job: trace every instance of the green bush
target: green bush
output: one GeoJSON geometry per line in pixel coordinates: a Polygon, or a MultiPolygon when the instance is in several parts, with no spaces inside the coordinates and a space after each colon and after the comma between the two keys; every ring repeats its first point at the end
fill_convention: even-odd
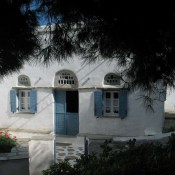
{"type": "Polygon", "coordinates": [[[166,133],[175,131],[175,126],[171,126],[167,128],[165,128],[163,129],[163,133],[166,133]]]}
{"type": "Polygon", "coordinates": [[[154,143],[135,144],[137,143],[135,139],[131,140],[125,145],[121,146],[121,144],[119,148],[112,149],[106,141],[102,147],[103,151],[99,156],[94,153],[88,156],[82,155],[80,159],[77,159],[75,164],[76,165],[72,166],[66,161],[54,165],[50,167],[50,169],[43,171],[43,175],[102,175],[132,175],[130,174],[139,175],[170,175],[175,174],[175,134],[173,133],[169,139],[168,143],[164,144],[164,145],[158,142],[154,143]]]}

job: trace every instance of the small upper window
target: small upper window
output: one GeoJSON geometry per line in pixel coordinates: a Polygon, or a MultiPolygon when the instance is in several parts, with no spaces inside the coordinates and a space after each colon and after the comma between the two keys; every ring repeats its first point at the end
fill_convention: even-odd
{"type": "Polygon", "coordinates": [[[107,74],[104,78],[104,84],[107,85],[120,85],[120,79],[118,75],[117,77],[117,75],[113,73],[111,73],[107,74]]]}
{"type": "Polygon", "coordinates": [[[20,75],[18,78],[18,86],[31,86],[30,80],[28,76],[24,75],[20,75]]]}
{"type": "Polygon", "coordinates": [[[78,87],[78,82],[77,78],[73,72],[66,70],[65,70],[58,72],[56,75],[54,85],[60,87],[78,87]]]}

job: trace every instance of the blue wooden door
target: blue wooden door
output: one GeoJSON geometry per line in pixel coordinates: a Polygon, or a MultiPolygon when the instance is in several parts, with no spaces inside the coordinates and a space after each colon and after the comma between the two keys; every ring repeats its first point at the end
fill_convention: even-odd
{"type": "Polygon", "coordinates": [[[78,110],[76,109],[78,106],[78,91],[55,91],[55,130],[57,134],[70,135],[74,135],[78,134],[79,130],[79,121],[78,110]]]}
{"type": "Polygon", "coordinates": [[[55,91],[55,130],[57,134],[66,134],[66,91],[55,91]]]}

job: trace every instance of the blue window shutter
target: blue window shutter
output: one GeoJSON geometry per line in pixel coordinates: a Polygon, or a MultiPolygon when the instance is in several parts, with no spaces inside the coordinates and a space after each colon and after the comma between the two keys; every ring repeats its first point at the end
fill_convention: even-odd
{"type": "Polygon", "coordinates": [[[103,104],[102,91],[95,91],[94,94],[94,112],[95,116],[100,117],[103,115],[103,104]]]}
{"type": "Polygon", "coordinates": [[[31,90],[30,93],[30,112],[32,113],[36,113],[37,111],[37,91],[35,90],[31,90]]]}
{"type": "Polygon", "coordinates": [[[119,93],[119,117],[122,119],[126,117],[127,117],[127,90],[120,90],[119,93]]]}
{"type": "Polygon", "coordinates": [[[10,93],[10,102],[11,108],[11,112],[15,113],[16,111],[16,97],[17,93],[16,90],[11,90],[10,93]]]}

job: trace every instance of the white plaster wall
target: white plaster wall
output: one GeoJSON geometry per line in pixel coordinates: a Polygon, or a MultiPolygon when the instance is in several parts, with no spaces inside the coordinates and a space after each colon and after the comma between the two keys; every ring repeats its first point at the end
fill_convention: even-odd
{"type": "Polygon", "coordinates": [[[122,120],[118,118],[96,118],[94,115],[94,104],[93,89],[97,87],[105,87],[103,84],[103,79],[106,74],[111,72],[118,73],[119,69],[114,61],[112,62],[103,61],[92,64],[85,64],[77,58],[73,58],[68,60],[68,62],[63,62],[59,63],[55,61],[51,63],[47,67],[42,64],[38,63],[28,64],[27,62],[24,66],[19,72],[13,74],[5,77],[0,81],[0,94],[1,98],[0,103],[0,128],[6,128],[39,130],[54,131],[54,100],[53,95],[54,79],[56,72],[65,69],[73,71],[77,77],[79,84],[79,88],[87,88],[85,89],[79,89],[79,124],[80,134],[84,134],[88,133],[95,134],[118,135],[144,135],[146,130],[157,133],[161,131],[163,123],[163,114],[164,106],[162,102],[157,102],[155,106],[155,113],[146,113],[145,107],[143,104],[143,100],[136,100],[137,96],[140,92],[135,92],[135,94],[129,95],[128,104],[128,116],[126,119],[122,120]],[[17,80],[19,75],[24,74],[30,78],[31,82],[31,86],[37,90],[38,100],[38,112],[35,114],[20,114],[16,113],[14,114],[10,112],[10,101],[9,94],[12,87],[17,87],[17,80]],[[87,90],[88,88],[92,88],[91,90],[87,90]]]}
{"type": "Polygon", "coordinates": [[[80,127],[79,125],[80,134],[86,135],[91,134],[107,135],[124,136],[133,136],[150,135],[154,135],[162,132],[162,129],[164,121],[164,113],[163,115],[164,107],[164,103],[159,101],[155,101],[154,108],[155,112],[146,111],[146,108],[143,102],[143,99],[137,99],[140,94],[139,90],[134,93],[128,95],[128,113],[127,118],[126,118],[122,120],[119,118],[110,118],[106,117],[96,118],[94,115],[94,96],[92,91],[85,90],[81,90],[80,92],[79,90],[80,107],[80,111],[79,112],[81,117],[80,120],[80,127]]]}
{"type": "Polygon", "coordinates": [[[3,91],[4,92],[4,96],[3,101],[1,98],[1,105],[3,108],[1,109],[0,118],[0,128],[19,129],[19,130],[47,131],[52,132],[53,130],[53,119],[54,115],[53,106],[54,102],[53,99],[52,90],[40,89],[36,89],[37,91],[37,104],[38,102],[37,109],[37,113],[33,114],[19,113],[11,113],[10,108],[10,100],[9,96],[10,92],[10,88],[3,91]]]}
{"type": "Polygon", "coordinates": [[[21,70],[5,77],[0,80],[0,98],[1,96],[0,105],[0,128],[23,129],[27,130],[50,131],[54,131],[54,100],[53,95],[54,79],[56,72],[65,69],[73,71],[76,75],[79,83],[79,87],[87,87],[102,86],[103,78],[109,71],[106,66],[112,65],[110,72],[116,68],[114,62],[113,64],[105,63],[104,61],[89,65],[90,64],[83,64],[83,62],[76,58],[68,59],[68,62],[63,62],[59,63],[55,61],[46,66],[40,63],[26,63],[21,70]],[[10,90],[14,87],[18,87],[18,76],[22,74],[27,75],[30,79],[31,83],[31,87],[35,88],[37,91],[37,99],[38,103],[37,108],[38,109],[36,114],[15,113],[11,113],[10,108],[10,90]]]}
{"type": "Polygon", "coordinates": [[[37,138],[38,137],[33,137],[32,137],[30,142],[29,140],[29,165],[30,175],[40,175],[44,174],[42,172],[43,170],[47,170],[49,167],[55,163],[55,145],[54,138],[41,137],[37,138]]]}
{"type": "Polygon", "coordinates": [[[167,91],[165,105],[165,111],[168,112],[174,112],[175,114],[175,90],[173,89],[168,88],[167,91]]]}

